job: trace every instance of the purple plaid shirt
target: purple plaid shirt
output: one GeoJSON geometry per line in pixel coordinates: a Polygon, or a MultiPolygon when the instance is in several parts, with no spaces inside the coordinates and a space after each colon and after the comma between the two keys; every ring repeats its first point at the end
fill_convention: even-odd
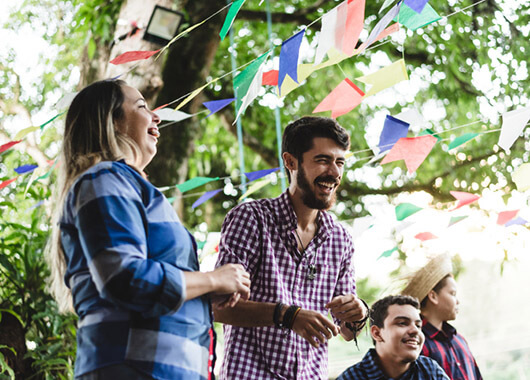
{"type": "MultiPolygon", "coordinates": [[[[221,240],[219,248],[220,253],[217,265],[232,263],[241,263],[251,275],[251,301],[293,304],[328,315],[325,305],[335,296],[355,293],[354,267],[352,262],[353,242],[347,231],[326,212],[320,212],[318,231],[306,249],[304,256],[299,252],[295,232],[297,221],[288,193],[286,192],[277,198],[260,200],[241,204],[229,212],[223,224],[221,240]],[[312,281],[307,277],[310,265],[316,269],[316,276],[312,281]]],[[[327,343],[315,348],[291,330],[272,327],[246,328],[224,325],[225,353],[220,375],[220,379],[328,379],[327,343]]]]}

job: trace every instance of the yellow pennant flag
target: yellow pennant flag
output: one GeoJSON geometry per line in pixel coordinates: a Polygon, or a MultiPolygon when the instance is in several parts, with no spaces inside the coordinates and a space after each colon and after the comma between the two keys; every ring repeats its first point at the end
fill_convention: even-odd
{"type": "Polygon", "coordinates": [[[19,131],[14,138],[14,140],[20,140],[30,133],[40,129],[40,127],[38,126],[30,126],[32,127],[28,127],[19,131]]]}
{"type": "Polygon", "coordinates": [[[266,179],[258,181],[251,185],[248,189],[238,200],[239,201],[240,201],[267,185],[271,182],[271,178],[267,179],[266,179]]]}
{"type": "Polygon", "coordinates": [[[204,89],[209,85],[217,81],[220,78],[216,78],[211,81],[207,83],[199,88],[195,90],[180,103],[175,109],[175,111],[180,109],[185,105],[188,103],[204,89]]]}
{"type": "Polygon", "coordinates": [[[518,167],[512,174],[512,179],[515,183],[517,187],[518,191],[525,191],[530,189],[530,163],[525,163],[518,167]]]}
{"type": "Polygon", "coordinates": [[[366,84],[372,85],[370,89],[366,93],[365,97],[373,95],[402,81],[409,80],[404,59],[401,59],[371,74],[356,78],[359,81],[366,84]]]}

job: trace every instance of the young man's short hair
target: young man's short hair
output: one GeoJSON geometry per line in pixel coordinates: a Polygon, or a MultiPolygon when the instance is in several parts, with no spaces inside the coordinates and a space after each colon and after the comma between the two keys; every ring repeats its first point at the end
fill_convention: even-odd
{"type": "Polygon", "coordinates": [[[373,304],[370,313],[370,326],[376,326],[380,328],[384,328],[384,321],[388,315],[388,308],[392,305],[410,305],[419,310],[420,309],[420,305],[417,299],[413,297],[405,295],[390,295],[379,300],[373,304]]]}

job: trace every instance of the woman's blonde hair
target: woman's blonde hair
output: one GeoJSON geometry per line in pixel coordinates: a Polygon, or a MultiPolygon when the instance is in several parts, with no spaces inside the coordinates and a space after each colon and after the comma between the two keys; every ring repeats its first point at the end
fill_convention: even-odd
{"type": "Polygon", "coordinates": [[[66,269],[66,262],[60,239],[60,227],[59,222],[62,216],[65,199],[70,188],[76,179],[89,168],[102,161],[115,161],[126,158],[128,163],[135,163],[140,154],[137,144],[125,134],[117,130],[116,123],[124,118],[124,112],[122,106],[124,102],[124,95],[121,88],[127,84],[120,80],[106,80],[93,83],[79,92],[72,102],[67,113],[57,182],[54,192],[54,211],[52,221],[52,234],[47,247],[47,257],[51,272],[49,288],[58,303],[61,312],[73,311],[71,291],[64,282],[64,276],[66,269]]]}

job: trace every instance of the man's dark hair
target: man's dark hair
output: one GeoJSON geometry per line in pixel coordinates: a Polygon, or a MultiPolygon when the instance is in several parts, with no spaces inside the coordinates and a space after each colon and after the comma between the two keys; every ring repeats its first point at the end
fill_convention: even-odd
{"type": "Polygon", "coordinates": [[[370,323],[372,327],[374,325],[380,328],[384,328],[384,321],[388,315],[388,308],[392,305],[410,305],[419,310],[420,306],[419,302],[417,298],[405,295],[400,295],[392,296],[393,295],[382,298],[373,304],[370,313],[370,323]]]}
{"type": "MultiPolygon", "coordinates": [[[[283,133],[282,148],[282,153],[287,152],[291,154],[301,163],[303,154],[313,148],[313,139],[317,137],[328,138],[332,139],[335,143],[343,149],[348,151],[350,144],[350,137],[344,128],[335,120],[330,118],[307,116],[299,119],[288,124],[283,133]]],[[[288,176],[290,181],[289,172],[287,171],[288,176]]]]}
{"type": "MultiPolygon", "coordinates": [[[[448,274],[442,278],[434,287],[432,290],[433,290],[437,293],[445,286],[448,278],[452,278],[453,276],[452,274],[448,274]]],[[[428,298],[428,296],[427,296],[422,300],[421,301],[421,305],[420,303],[421,308],[424,308],[426,305],[428,298]]]]}

